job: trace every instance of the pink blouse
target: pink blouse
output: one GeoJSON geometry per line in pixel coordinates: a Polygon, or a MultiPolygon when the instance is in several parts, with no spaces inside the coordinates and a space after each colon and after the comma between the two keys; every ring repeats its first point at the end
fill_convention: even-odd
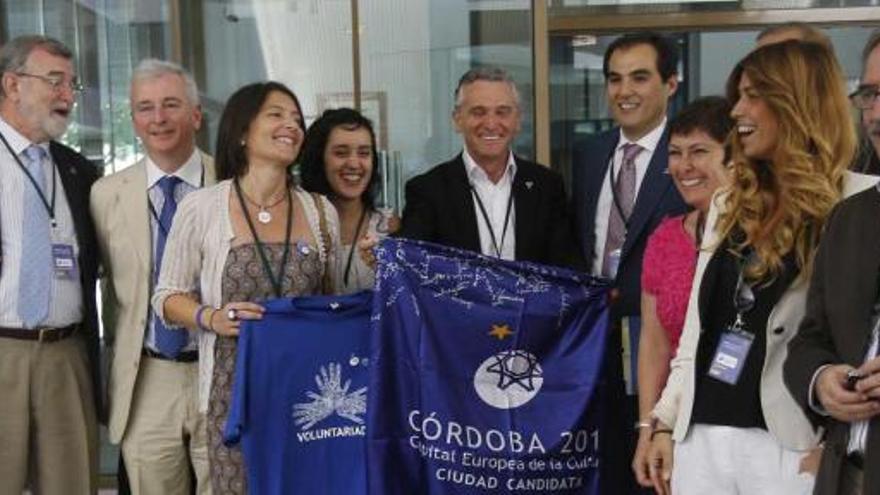
{"type": "Polygon", "coordinates": [[[657,315],[661,325],[669,337],[672,353],[675,353],[683,327],[694,274],[697,254],[694,241],[683,227],[684,214],[663,220],[648,239],[644,255],[642,273],[642,289],[655,297],[657,315]]]}

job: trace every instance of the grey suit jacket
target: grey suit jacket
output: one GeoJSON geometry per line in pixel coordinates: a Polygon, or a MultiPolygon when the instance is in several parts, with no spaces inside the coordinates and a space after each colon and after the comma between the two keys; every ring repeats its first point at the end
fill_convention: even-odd
{"type": "MultiPolygon", "coordinates": [[[[846,363],[857,367],[863,362],[871,329],[872,309],[878,297],[880,274],[880,194],[876,188],[871,188],[840,203],[831,215],[818,251],[808,297],[806,315],[795,338],[791,341],[784,371],[786,383],[809,417],[816,423],[826,426],[825,447],[814,493],[831,495],[839,493],[841,466],[847,450],[851,424],[820,416],[811,409],[808,403],[813,376],[822,365],[846,363]]],[[[876,468],[880,459],[880,416],[875,416],[870,422],[865,457],[864,494],[880,495],[880,473],[876,468]]]]}

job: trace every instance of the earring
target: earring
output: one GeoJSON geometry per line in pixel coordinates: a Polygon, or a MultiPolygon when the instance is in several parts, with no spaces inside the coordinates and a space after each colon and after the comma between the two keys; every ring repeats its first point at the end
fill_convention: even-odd
{"type": "Polygon", "coordinates": [[[244,139],[243,138],[240,142],[241,147],[245,147],[246,143],[244,139]]]}

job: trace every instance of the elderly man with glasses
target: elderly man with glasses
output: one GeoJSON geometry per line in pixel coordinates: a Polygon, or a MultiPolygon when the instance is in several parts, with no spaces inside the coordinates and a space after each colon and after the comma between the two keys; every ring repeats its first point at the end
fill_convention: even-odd
{"type": "Polygon", "coordinates": [[[880,31],[875,31],[868,41],[863,52],[863,70],[859,86],[850,96],[852,103],[861,112],[861,125],[863,133],[864,143],[861,156],[856,165],[857,171],[880,175],[880,31]]]}
{"type": "Polygon", "coordinates": [[[96,399],[98,342],[95,291],[97,252],[94,228],[89,215],[89,191],[98,174],[96,169],[83,156],[56,141],[66,132],[80,86],[75,77],[72,52],[59,41],[41,36],[24,36],[8,41],[0,51],[0,249],[0,420],[0,493],[19,494],[28,486],[32,493],[84,494],[96,492],[97,452],[96,399]]]}
{"type": "MultiPolygon", "coordinates": [[[[799,400],[813,421],[822,423],[826,430],[824,450],[814,493],[818,495],[880,495],[880,471],[868,467],[877,466],[880,459],[880,336],[880,221],[880,188],[872,187],[840,202],[828,220],[816,255],[807,304],[807,311],[797,334],[790,343],[784,370],[785,381],[795,398],[799,400]]],[[[862,113],[862,127],[877,159],[880,151],[880,31],[870,38],[864,52],[864,67],[860,86],[849,98],[862,113]]]]}

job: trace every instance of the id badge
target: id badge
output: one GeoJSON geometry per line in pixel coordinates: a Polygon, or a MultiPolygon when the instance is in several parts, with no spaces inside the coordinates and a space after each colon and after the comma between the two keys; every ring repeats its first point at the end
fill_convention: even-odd
{"type": "Polygon", "coordinates": [[[736,385],[739,379],[755,336],[747,332],[728,330],[722,333],[708,372],[709,376],[731,385],[736,385]]]}
{"type": "Polygon", "coordinates": [[[54,268],[56,278],[63,279],[72,279],[76,277],[78,272],[75,254],[73,245],[67,244],[59,244],[52,244],[52,252],[54,268]]]}

